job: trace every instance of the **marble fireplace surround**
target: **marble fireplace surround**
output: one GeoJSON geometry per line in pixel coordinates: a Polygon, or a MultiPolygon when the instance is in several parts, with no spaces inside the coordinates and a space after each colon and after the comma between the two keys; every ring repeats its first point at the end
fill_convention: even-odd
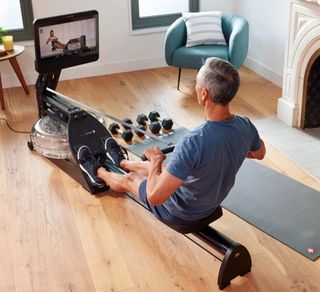
{"type": "Polygon", "coordinates": [[[278,107],[277,114],[278,118],[290,126],[294,127],[303,128],[303,124],[305,96],[305,85],[311,65],[320,54],[320,0],[290,0],[290,11],[289,26],[285,58],[283,81],[283,87],[282,96],[278,101],[278,107]]]}

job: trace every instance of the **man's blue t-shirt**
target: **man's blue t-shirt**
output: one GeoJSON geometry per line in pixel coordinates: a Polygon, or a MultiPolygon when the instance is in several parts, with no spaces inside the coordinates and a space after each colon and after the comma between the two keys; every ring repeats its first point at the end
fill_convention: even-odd
{"type": "Polygon", "coordinates": [[[181,139],[176,145],[169,162],[167,166],[167,171],[174,176],[184,181],[174,194],[170,196],[166,202],[162,205],[172,217],[186,221],[193,221],[202,219],[210,215],[221,203],[227,195],[234,184],[236,174],[241,166],[249,151],[254,151],[259,149],[261,145],[261,141],[258,133],[255,127],[247,117],[235,116],[230,120],[220,122],[206,121],[181,139]]]}

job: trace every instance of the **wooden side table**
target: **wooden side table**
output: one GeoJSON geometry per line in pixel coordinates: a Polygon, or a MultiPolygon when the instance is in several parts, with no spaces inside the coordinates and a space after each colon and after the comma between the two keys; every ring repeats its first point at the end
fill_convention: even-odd
{"type": "MultiPolygon", "coordinates": [[[[9,51],[7,55],[0,57],[0,62],[7,60],[10,62],[26,94],[29,95],[30,93],[25,81],[24,77],[22,73],[16,57],[24,52],[25,48],[24,46],[16,45],[14,45],[14,47],[13,51],[9,51]]],[[[5,108],[4,98],[2,85],[1,78],[1,70],[0,73],[0,97],[1,109],[4,110],[5,108]]],[[[0,46],[0,50],[4,50],[3,46],[0,46]]]]}

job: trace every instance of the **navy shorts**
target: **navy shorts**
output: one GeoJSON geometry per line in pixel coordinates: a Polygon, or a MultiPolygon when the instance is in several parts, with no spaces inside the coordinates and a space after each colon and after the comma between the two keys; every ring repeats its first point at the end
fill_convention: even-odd
{"type": "Polygon", "coordinates": [[[147,199],[147,190],[146,192],[147,179],[143,180],[145,181],[142,181],[139,187],[139,197],[140,199],[146,206],[159,220],[172,223],[175,224],[181,223],[181,220],[178,219],[171,215],[163,205],[156,206],[150,205],[147,199]]]}
{"type": "Polygon", "coordinates": [[[180,233],[189,233],[200,229],[212,222],[213,220],[209,219],[209,222],[206,217],[203,219],[190,222],[190,221],[187,222],[179,218],[175,217],[171,214],[168,211],[163,205],[157,206],[150,205],[147,199],[146,184],[147,186],[147,179],[142,181],[139,187],[139,197],[140,199],[150,211],[154,214],[156,218],[180,233]]]}

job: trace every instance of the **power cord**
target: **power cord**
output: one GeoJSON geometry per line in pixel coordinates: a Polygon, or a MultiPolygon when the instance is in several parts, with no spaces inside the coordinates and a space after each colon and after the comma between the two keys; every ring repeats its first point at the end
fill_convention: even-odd
{"type": "Polygon", "coordinates": [[[17,133],[27,134],[31,134],[31,132],[29,131],[21,131],[17,130],[10,126],[10,125],[7,120],[8,119],[2,118],[0,118],[0,121],[4,121],[9,129],[14,132],[17,133]]]}

